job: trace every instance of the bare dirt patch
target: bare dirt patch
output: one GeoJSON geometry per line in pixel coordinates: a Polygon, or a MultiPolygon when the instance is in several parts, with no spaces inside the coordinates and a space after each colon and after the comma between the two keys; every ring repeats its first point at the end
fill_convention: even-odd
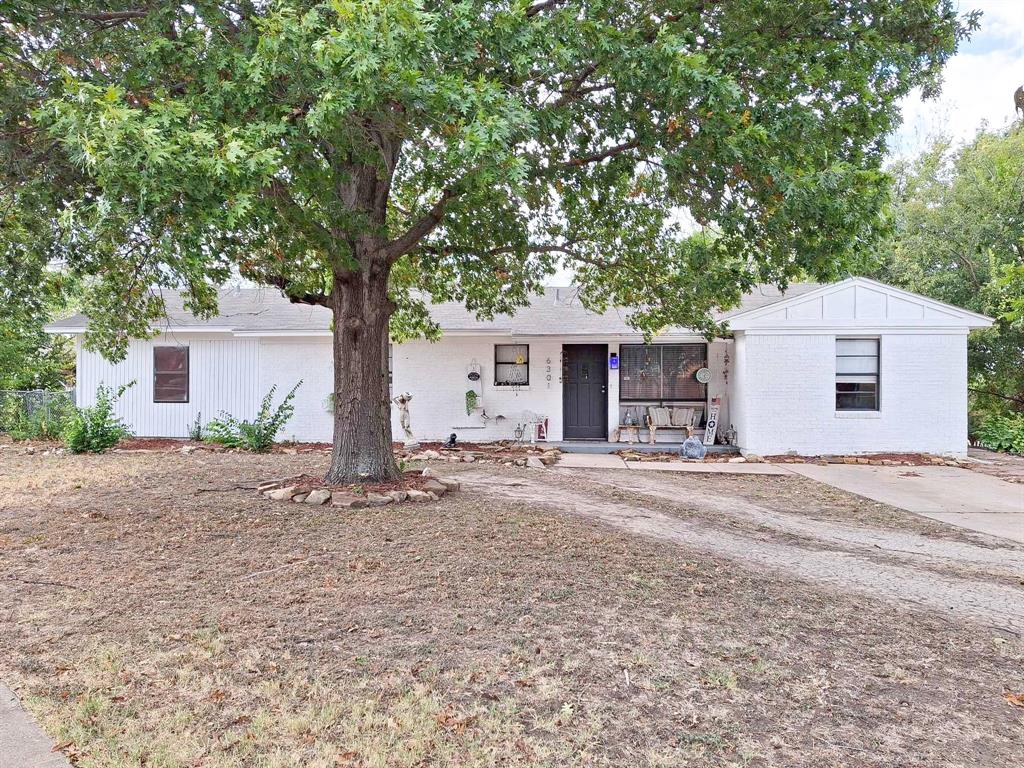
{"type": "MultiPolygon", "coordinates": [[[[626,532],[534,502],[471,488],[433,504],[345,511],[266,502],[239,488],[197,495],[198,489],[253,484],[264,478],[324,473],[326,455],[173,453],[91,456],[0,455],[0,672],[80,766],[238,767],[243,766],[726,766],[962,766],[1011,764],[1019,755],[1023,720],[1005,694],[1024,691],[1021,639],[953,616],[915,609],[693,548],[626,532]]],[[[556,471],[445,464],[442,472],[485,473],[504,482],[555,483],[556,471]]]]}

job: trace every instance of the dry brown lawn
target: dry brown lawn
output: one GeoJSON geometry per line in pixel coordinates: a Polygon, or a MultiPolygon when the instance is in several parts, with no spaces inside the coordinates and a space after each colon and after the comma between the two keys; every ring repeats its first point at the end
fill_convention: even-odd
{"type": "MultiPolygon", "coordinates": [[[[627,533],[541,506],[466,491],[430,504],[347,511],[264,501],[243,487],[263,478],[324,470],[323,455],[125,454],[86,457],[25,455],[10,450],[0,453],[0,674],[79,766],[157,768],[439,766],[1010,766],[1024,754],[1024,709],[1011,705],[1004,694],[1024,689],[1022,640],[984,627],[829,589],[627,533]]],[[[852,515],[856,505],[803,483],[800,494],[823,517],[833,502],[852,515]]],[[[771,477],[759,491],[746,481],[743,494],[767,503],[781,479],[771,477]]],[[[695,481],[731,487],[727,477],[695,481]]],[[[539,470],[495,469],[513,476],[539,470]]]]}

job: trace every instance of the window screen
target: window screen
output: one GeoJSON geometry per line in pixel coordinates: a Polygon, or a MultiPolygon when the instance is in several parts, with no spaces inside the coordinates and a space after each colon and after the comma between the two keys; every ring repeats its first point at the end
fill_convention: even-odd
{"type": "Polygon", "coordinates": [[[696,371],[706,366],[706,344],[656,344],[652,345],[621,345],[620,350],[620,400],[666,400],[697,401],[706,400],[706,386],[695,379],[696,371]]]}
{"type": "Polygon", "coordinates": [[[496,386],[524,386],[529,384],[529,345],[509,344],[495,345],[495,378],[494,382],[496,386]]]}
{"type": "Polygon", "coordinates": [[[836,339],[836,409],[842,411],[854,410],[873,411],[879,409],[879,339],[836,339]]]}
{"type": "Polygon", "coordinates": [[[154,402],[180,403],[189,402],[189,347],[184,347],[154,346],[154,402]]]}

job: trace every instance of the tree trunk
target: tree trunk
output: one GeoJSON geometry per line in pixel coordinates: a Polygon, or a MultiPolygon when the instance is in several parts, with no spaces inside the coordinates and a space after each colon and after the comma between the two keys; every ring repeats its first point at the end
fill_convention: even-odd
{"type": "Polygon", "coordinates": [[[387,267],[378,263],[362,271],[336,275],[331,297],[334,320],[333,343],[334,385],[334,440],[331,466],[325,478],[327,483],[337,484],[392,480],[401,475],[392,451],[391,410],[388,377],[389,318],[395,308],[387,296],[387,267]]]}

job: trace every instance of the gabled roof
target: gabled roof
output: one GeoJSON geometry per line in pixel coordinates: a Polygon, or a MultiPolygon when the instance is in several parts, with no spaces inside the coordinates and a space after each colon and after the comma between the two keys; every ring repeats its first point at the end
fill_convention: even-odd
{"type": "MultiPolygon", "coordinates": [[[[581,305],[575,287],[549,287],[533,297],[531,304],[512,315],[497,315],[491,319],[479,320],[460,303],[431,304],[430,313],[444,332],[458,334],[475,333],[538,336],[542,335],[601,336],[640,335],[625,322],[629,310],[614,308],[600,314],[591,312],[581,305]]],[[[182,295],[175,291],[161,291],[166,305],[166,320],[156,326],[156,330],[186,332],[222,332],[240,335],[329,335],[331,313],[325,308],[291,303],[279,290],[267,288],[227,289],[219,293],[219,315],[207,320],[199,319],[184,309],[182,295]]],[[[817,289],[819,284],[791,284],[784,294],[773,286],[760,287],[744,297],[739,307],[719,314],[719,319],[727,319],[739,313],[761,308],[817,289]]],[[[48,332],[76,334],[84,333],[88,320],[85,315],[79,314],[47,325],[48,332]]],[[[688,329],[672,328],[665,331],[664,336],[692,334],[688,329]]]]}
{"type": "MultiPolygon", "coordinates": [[[[993,319],[866,278],[855,277],[831,284],[800,283],[790,285],[784,293],[773,286],[762,286],[743,297],[740,306],[717,315],[734,330],[798,328],[856,328],[860,327],[981,328],[991,325],[993,319]]],[[[330,335],[331,313],[326,308],[292,303],[278,290],[269,288],[237,288],[220,291],[218,316],[201,320],[184,309],[183,297],[177,291],[162,291],[166,306],[166,319],[155,327],[157,331],[204,333],[216,332],[247,336],[330,335]]],[[[598,315],[581,306],[575,287],[551,287],[534,296],[530,304],[513,315],[497,315],[491,319],[479,320],[460,303],[431,304],[430,313],[446,334],[495,334],[519,336],[639,336],[626,322],[628,310],[616,307],[598,315]]],[[[88,318],[80,314],[47,325],[49,333],[84,333],[88,318]]],[[[661,336],[693,335],[688,328],[669,328],[661,336]]]]}
{"type": "Polygon", "coordinates": [[[995,322],[992,318],[864,277],[852,277],[835,283],[821,285],[812,290],[764,306],[741,310],[730,317],[729,323],[731,330],[841,328],[875,327],[882,328],[951,328],[972,329],[989,327],[995,322]]]}

